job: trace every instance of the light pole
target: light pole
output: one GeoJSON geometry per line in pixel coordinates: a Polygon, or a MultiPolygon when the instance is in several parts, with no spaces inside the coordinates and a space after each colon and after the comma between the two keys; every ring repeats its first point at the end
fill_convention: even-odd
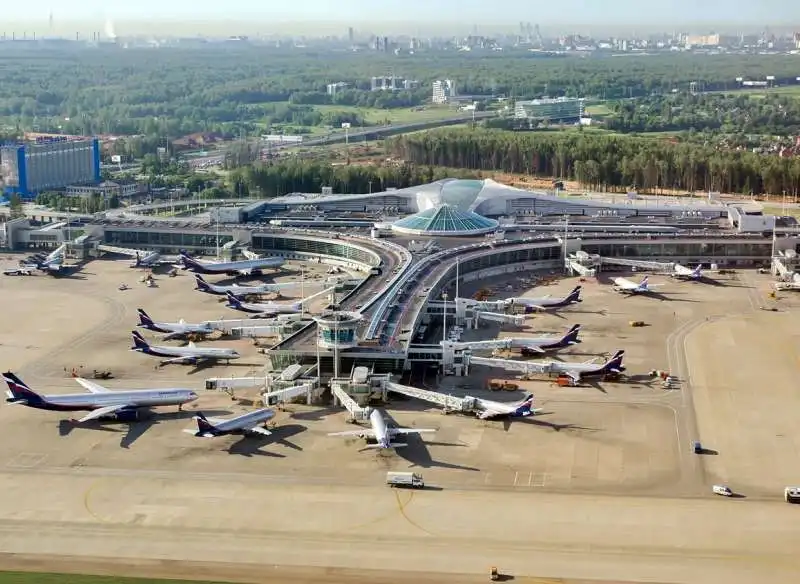
{"type": "Polygon", "coordinates": [[[442,296],[444,302],[443,311],[443,343],[447,338],[447,331],[446,327],[447,317],[447,301],[448,295],[445,291],[442,296]]]}

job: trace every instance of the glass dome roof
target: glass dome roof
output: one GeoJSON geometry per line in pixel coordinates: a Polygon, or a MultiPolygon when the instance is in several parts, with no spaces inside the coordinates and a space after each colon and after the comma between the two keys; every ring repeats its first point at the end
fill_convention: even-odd
{"type": "Polygon", "coordinates": [[[464,211],[456,207],[445,204],[415,214],[399,220],[392,224],[393,231],[404,233],[427,235],[467,235],[487,233],[496,230],[498,222],[469,211],[464,211]]]}

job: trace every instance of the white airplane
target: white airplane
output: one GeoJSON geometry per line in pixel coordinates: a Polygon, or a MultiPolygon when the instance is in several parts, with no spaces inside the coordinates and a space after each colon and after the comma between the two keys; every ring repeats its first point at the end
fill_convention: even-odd
{"type": "Polygon", "coordinates": [[[612,280],[615,291],[626,294],[644,294],[653,292],[661,285],[650,285],[648,279],[650,278],[646,275],[639,284],[625,278],[619,277],[612,280]]]}
{"type": "Polygon", "coordinates": [[[150,268],[163,265],[170,265],[175,263],[174,255],[172,258],[162,257],[160,253],[156,251],[148,252],[143,252],[135,251],[134,261],[130,265],[131,268],[150,268]]]}
{"type": "Polygon", "coordinates": [[[253,314],[289,314],[300,313],[302,310],[302,302],[297,302],[290,304],[283,304],[271,302],[265,303],[248,303],[240,301],[231,291],[226,293],[228,300],[227,306],[240,311],[253,314]]]}
{"type": "Polygon", "coordinates": [[[227,419],[215,418],[209,418],[200,412],[194,418],[197,422],[198,430],[187,429],[183,432],[194,434],[194,436],[207,438],[233,434],[244,434],[271,435],[262,425],[275,416],[275,412],[270,409],[264,408],[227,419]]]}
{"type": "Polygon", "coordinates": [[[455,348],[476,349],[486,349],[519,348],[523,354],[544,354],[547,352],[575,345],[579,342],[578,337],[581,326],[576,324],[571,327],[567,333],[560,337],[516,338],[506,338],[486,341],[482,341],[459,343],[453,343],[455,348]]]}
{"type": "Polygon", "coordinates": [[[139,317],[139,323],[137,326],[156,332],[167,333],[162,339],[167,340],[178,338],[182,338],[192,334],[206,335],[212,333],[214,330],[209,323],[194,324],[186,322],[182,320],[174,323],[162,322],[157,322],[152,320],[142,308],[136,309],[139,317]]]}
{"type": "Polygon", "coordinates": [[[300,282],[293,282],[277,284],[263,284],[252,286],[241,286],[236,284],[230,285],[218,285],[209,283],[199,274],[195,274],[196,285],[195,289],[209,294],[218,295],[225,295],[229,292],[238,297],[253,294],[265,294],[271,292],[279,292],[283,289],[300,286],[300,282]]]}
{"type": "Polygon", "coordinates": [[[184,267],[196,273],[207,274],[252,275],[256,275],[261,274],[263,269],[279,267],[285,263],[285,259],[278,257],[274,257],[262,258],[229,262],[201,262],[191,257],[184,251],[180,251],[180,261],[184,267]]]}
{"type": "Polygon", "coordinates": [[[371,428],[358,430],[333,433],[327,434],[330,436],[357,436],[362,438],[375,440],[375,444],[370,444],[365,447],[370,448],[387,449],[408,446],[404,443],[398,443],[392,442],[392,438],[398,435],[435,432],[437,430],[431,429],[399,428],[388,428],[381,411],[374,408],[370,413],[369,417],[371,428]]]}
{"type": "Polygon", "coordinates": [[[567,363],[559,361],[551,361],[545,364],[547,371],[553,373],[564,374],[571,378],[574,382],[578,383],[582,378],[597,377],[603,377],[607,375],[617,375],[625,371],[626,368],[622,365],[624,353],[624,350],[618,350],[609,360],[602,364],[597,363],[595,359],[582,363],[567,363]]]}
{"type": "Polygon", "coordinates": [[[240,358],[240,354],[235,349],[221,348],[199,348],[190,342],[187,347],[178,347],[149,345],[138,331],[132,331],[134,345],[131,350],[152,356],[169,357],[162,364],[178,363],[183,364],[196,364],[208,361],[228,361],[240,358]]]}
{"type": "Polygon", "coordinates": [[[513,297],[506,300],[506,303],[512,305],[520,305],[524,306],[527,312],[551,310],[564,307],[572,304],[581,302],[580,296],[582,287],[577,285],[570,293],[561,298],[553,298],[550,296],[532,298],[520,297],[513,297]]]}
{"type": "Polygon", "coordinates": [[[521,402],[513,403],[503,403],[485,399],[475,398],[478,409],[476,416],[481,419],[489,419],[503,417],[513,418],[518,417],[525,417],[537,414],[543,410],[541,408],[533,409],[534,395],[529,392],[521,402]]]}
{"type": "Polygon", "coordinates": [[[113,418],[120,421],[134,421],[138,419],[140,410],[158,406],[177,405],[180,411],[183,404],[196,400],[198,396],[195,392],[187,389],[159,389],[111,391],[104,387],[82,378],[74,379],[91,393],[42,395],[33,391],[11,371],[1,374],[9,389],[7,403],[18,404],[38,409],[58,411],[90,411],[90,413],[77,421],[80,423],[101,418],[113,418]]]}
{"type": "Polygon", "coordinates": [[[702,277],[701,268],[703,266],[699,265],[693,269],[687,267],[677,263],[673,267],[672,277],[685,280],[698,280],[702,277]]]}

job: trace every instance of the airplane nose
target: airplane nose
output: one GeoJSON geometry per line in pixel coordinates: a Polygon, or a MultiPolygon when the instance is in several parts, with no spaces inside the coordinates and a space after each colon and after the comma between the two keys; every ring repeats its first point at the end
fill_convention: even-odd
{"type": "Polygon", "coordinates": [[[198,399],[199,397],[197,393],[193,392],[189,392],[189,397],[190,401],[194,401],[198,399]]]}

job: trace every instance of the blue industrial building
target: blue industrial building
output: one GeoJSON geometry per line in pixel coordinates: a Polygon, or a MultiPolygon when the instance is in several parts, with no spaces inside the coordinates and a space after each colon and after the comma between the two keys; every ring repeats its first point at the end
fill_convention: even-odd
{"type": "Polygon", "coordinates": [[[4,195],[18,194],[25,198],[30,198],[43,191],[62,189],[69,185],[94,183],[100,181],[100,145],[97,138],[78,140],[57,137],[42,139],[29,143],[5,145],[0,148],[0,178],[4,195]]]}

